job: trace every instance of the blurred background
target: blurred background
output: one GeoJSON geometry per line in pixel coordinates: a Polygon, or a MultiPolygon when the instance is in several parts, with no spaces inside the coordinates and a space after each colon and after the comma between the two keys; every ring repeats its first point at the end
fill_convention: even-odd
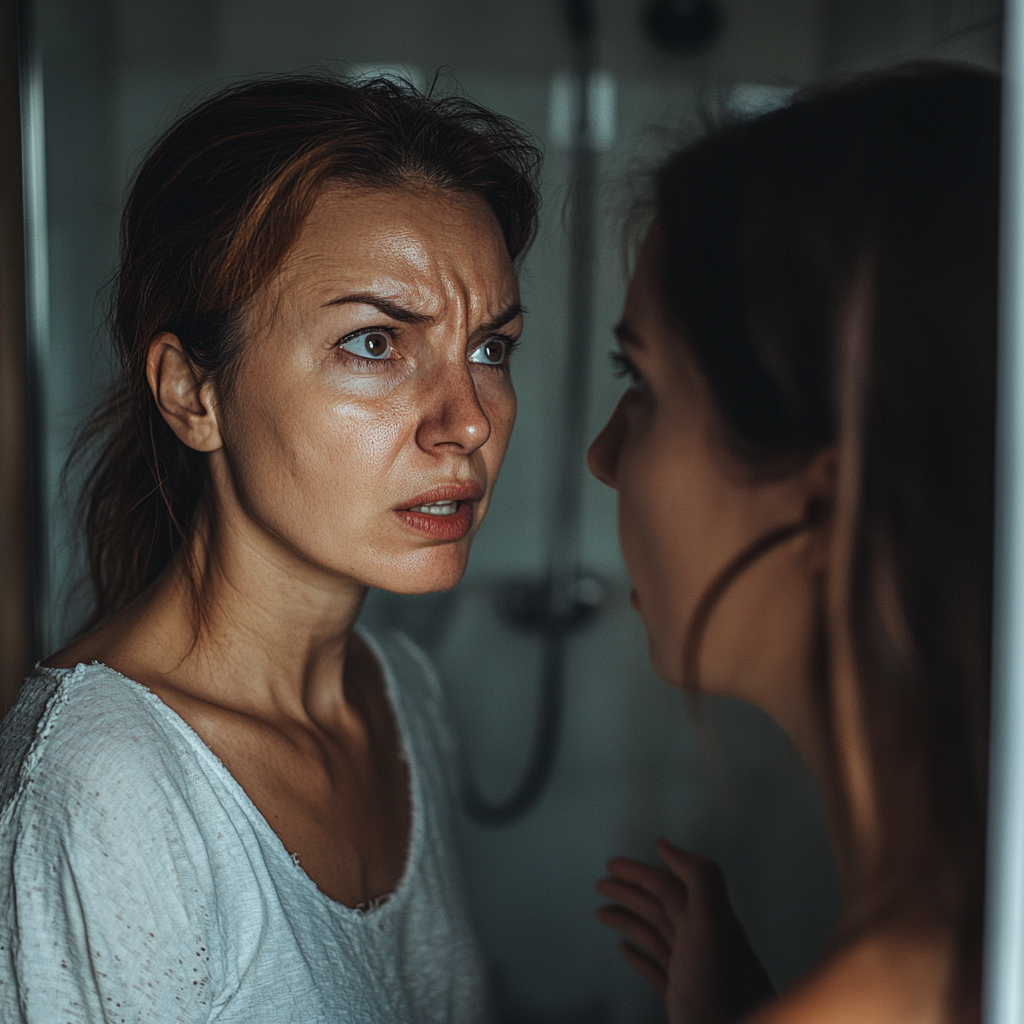
{"type": "MultiPolygon", "coordinates": [[[[488,520],[479,534],[465,581],[449,593],[413,599],[374,593],[363,616],[369,625],[402,627],[430,651],[449,694],[465,748],[470,792],[460,830],[472,898],[506,1022],[641,1022],[663,1020],[657,1000],[620,956],[615,938],[596,923],[593,885],[609,856],[622,853],[652,859],[657,835],[721,861],[737,909],[776,984],[785,984],[820,954],[834,920],[839,898],[816,783],[779,730],[758,712],[731,701],[706,699],[695,708],[652,676],[616,543],[614,495],[586,475],[581,454],[623,390],[605,358],[626,285],[622,221],[640,171],[699,128],[701,116],[757,116],[805,85],[912,58],[951,58],[997,67],[1001,48],[998,0],[609,0],[586,3],[549,0],[36,0],[23,4],[22,75],[27,355],[17,356],[6,325],[0,357],[2,522],[5,671],[21,657],[11,637],[34,635],[33,659],[61,645],[78,623],[73,479],[62,483],[62,470],[76,426],[110,383],[112,366],[104,320],[105,287],[113,271],[120,208],[132,173],[154,139],[178,114],[219,87],[245,76],[322,69],[344,74],[399,73],[421,88],[455,89],[520,121],[545,150],[543,228],[521,272],[528,324],[513,370],[520,403],[519,420],[488,520]]],[[[18,140],[0,111],[0,142],[18,140]]],[[[0,43],[14,53],[9,17],[0,43]]]]}

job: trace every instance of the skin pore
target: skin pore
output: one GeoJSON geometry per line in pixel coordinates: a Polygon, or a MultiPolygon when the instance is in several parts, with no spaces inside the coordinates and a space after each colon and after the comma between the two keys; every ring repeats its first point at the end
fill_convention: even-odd
{"type": "MultiPolygon", "coordinates": [[[[632,599],[648,633],[650,658],[657,674],[670,685],[683,685],[683,639],[700,598],[732,559],[770,531],[806,519],[812,504],[836,509],[831,517],[794,535],[750,566],[726,591],[712,614],[700,651],[700,692],[741,698],[760,707],[783,727],[822,781],[828,815],[835,825],[840,796],[824,752],[826,741],[812,697],[814,634],[822,618],[832,638],[833,734],[845,799],[850,801],[858,848],[870,852],[877,830],[850,643],[845,643],[839,572],[850,537],[850,460],[829,449],[784,476],[757,476],[726,448],[708,386],[664,312],[657,287],[658,237],[652,231],[641,250],[617,333],[630,386],[587,456],[593,475],[617,491],[620,541],[633,589],[632,599]]],[[[663,868],[615,857],[596,889],[613,903],[598,910],[599,919],[625,936],[624,953],[664,998],[673,1024],[725,1022],[770,998],[772,989],[729,903],[723,876],[713,863],[659,840],[663,868]]],[[[916,935],[896,928],[867,934],[839,950],[780,999],[771,1001],[755,1015],[758,1021],[940,1022],[946,1019],[943,1000],[952,957],[949,935],[916,935]]]]}
{"type": "Polygon", "coordinates": [[[487,508],[514,421],[516,405],[507,359],[523,327],[517,281],[499,226],[487,205],[475,197],[446,195],[425,186],[375,192],[332,182],[319,196],[282,268],[247,310],[247,338],[236,378],[223,394],[193,371],[174,335],[164,333],[151,342],[147,375],[161,414],[184,445],[208,454],[212,509],[193,540],[206,611],[197,636],[184,563],[177,558],[148,590],[117,616],[49,660],[56,667],[97,659],[150,688],[191,726],[222,761],[321,892],[351,907],[393,890],[404,869],[411,823],[408,780],[394,717],[376,661],[352,630],[369,586],[413,594],[452,587],[463,575],[471,542],[487,508]]]}

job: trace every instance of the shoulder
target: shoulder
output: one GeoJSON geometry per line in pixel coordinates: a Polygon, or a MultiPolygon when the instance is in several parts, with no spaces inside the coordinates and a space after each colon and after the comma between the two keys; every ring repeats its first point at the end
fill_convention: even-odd
{"type": "Polygon", "coordinates": [[[141,758],[150,759],[160,748],[180,745],[172,714],[152,693],[104,665],[100,664],[81,664],[72,669],[41,669],[27,680],[9,719],[3,725],[4,744],[0,749],[5,764],[21,752],[22,769],[33,770],[42,760],[57,761],[85,776],[129,766],[141,758]]]}
{"type": "Polygon", "coordinates": [[[18,831],[14,818],[24,826],[30,821],[34,830],[79,833],[130,833],[141,816],[151,817],[160,809],[178,819],[193,817],[183,796],[201,775],[187,734],[175,725],[175,716],[153,694],[100,663],[63,670],[41,670],[28,680],[15,707],[3,725],[0,752],[0,795],[2,819],[18,831]]]}
{"type": "Polygon", "coordinates": [[[71,670],[41,670],[28,681],[12,717],[3,723],[7,778],[17,778],[0,816],[0,1017],[15,990],[30,1020],[53,1020],[59,1006],[62,1019],[102,1020],[110,1003],[132,1020],[205,1020],[208,1016],[214,973],[222,976],[222,956],[211,952],[211,939],[216,939],[216,887],[202,822],[205,810],[200,764],[173,715],[153,694],[102,665],[80,665],[71,670]]]}
{"type": "Polygon", "coordinates": [[[745,1020],[747,1024],[860,1024],[901,1024],[909,1019],[938,1021],[948,1019],[946,998],[949,988],[953,943],[947,935],[929,936],[919,939],[899,934],[883,934],[867,934],[844,947],[840,947],[790,989],[745,1020]]]}
{"type": "MultiPolygon", "coordinates": [[[[26,702],[34,701],[33,688],[41,685],[48,696],[35,722],[32,739],[19,764],[11,766],[17,780],[0,814],[0,904],[18,904],[16,921],[0,913],[0,940],[17,932],[27,949],[58,935],[68,939],[87,927],[113,950],[123,939],[130,947],[136,933],[161,937],[168,944],[176,927],[191,939],[212,907],[213,869],[208,853],[210,831],[217,826],[217,793],[204,778],[202,765],[190,749],[187,737],[175,727],[174,717],[151,693],[102,665],[43,672],[29,680],[26,702]],[[117,929],[129,921],[132,936],[117,929]]],[[[32,722],[14,718],[20,731],[32,722]]]]}

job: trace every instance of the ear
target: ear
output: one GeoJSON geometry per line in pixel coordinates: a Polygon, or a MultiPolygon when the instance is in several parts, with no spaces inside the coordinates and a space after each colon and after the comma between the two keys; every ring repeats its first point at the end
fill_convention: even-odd
{"type": "Polygon", "coordinates": [[[833,519],[838,489],[838,454],[835,448],[829,448],[817,453],[799,472],[804,519],[810,525],[806,532],[806,555],[811,569],[821,571],[828,569],[833,557],[833,519]]]}
{"type": "Polygon", "coordinates": [[[196,370],[183,351],[179,337],[165,331],[151,341],[147,357],[147,378],[157,405],[164,419],[182,443],[195,450],[210,452],[222,446],[212,384],[201,380],[196,370]]]}

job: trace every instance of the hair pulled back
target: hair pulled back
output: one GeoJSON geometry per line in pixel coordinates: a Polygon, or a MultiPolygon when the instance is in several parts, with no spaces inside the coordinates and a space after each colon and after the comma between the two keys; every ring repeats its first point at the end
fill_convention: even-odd
{"type": "MultiPolygon", "coordinates": [[[[845,572],[845,605],[882,829],[881,856],[861,859],[848,819],[840,850],[852,869],[852,930],[891,920],[953,927],[961,943],[961,1006],[967,1019],[976,1019],[984,855],[993,540],[1000,95],[998,78],[982,71],[939,65],[914,65],[799,98],[789,106],[748,122],[730,124],[669,159],[654,175],[654,228],[660,251],[660,290],[670,320],[708,382],[726,442],[741,461],[758,473],[784,473],[833,445],[854,470],[852,528],[845,572]]],[[[825,629],[819,699],[824,727],[833,722],[825,629]]]]}
{"type": "Polygon", "coordinates": [[[493,212],[514,262],[524,254],[537,230],[540,154],[514,122],[459,96],[427,97],[397,79],[347,81],[326,76],[292,76],[251,81],[222,91],[185,114],[159,139],[135,176],[122,217],[119,266],[114,283],[110,321],[121,371],[115,389],[82,432],[74,458],[93,452],[96,460],[81,501],[94,606],[86,629],[127,604],[155,579],[192,536],[204,508],[208,485],[205,456],[182,445],[159,414],[146,379],[149,342],[165,330],[177,334],[187,357],[204,378],[227,390],[245,346],[244,315],[248,303],[278,270],[324,184],[334,179],[373,189],[424,187],[483,200],[493,212]]]}

